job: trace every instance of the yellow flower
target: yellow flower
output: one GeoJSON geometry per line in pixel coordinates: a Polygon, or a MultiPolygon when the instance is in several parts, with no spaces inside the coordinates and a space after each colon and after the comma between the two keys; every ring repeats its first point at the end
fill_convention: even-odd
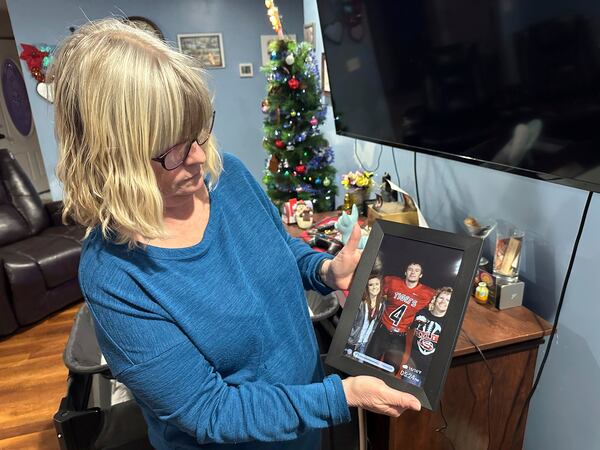
{"type": "Polygon", "coordinates": [[[370,189],[374,184],[372,177],[375,173],[366,171],[363,172],[358,170],[349,172],[343,175],[341,182],[345,189],[350,189],[354,187],[364,189],[370,189]]]}

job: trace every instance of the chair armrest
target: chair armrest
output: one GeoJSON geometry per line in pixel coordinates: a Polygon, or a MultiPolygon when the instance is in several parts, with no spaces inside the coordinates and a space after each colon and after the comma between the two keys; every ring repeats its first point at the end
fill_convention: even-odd
{"type": "Polygon", "coordinates": [[[7,281],[4,266],[4,262],[0,254],[0,337],[8,336],[17,329],[19,325],[14,314],[10,297],[10,292],[7,285],[7,281]]]}

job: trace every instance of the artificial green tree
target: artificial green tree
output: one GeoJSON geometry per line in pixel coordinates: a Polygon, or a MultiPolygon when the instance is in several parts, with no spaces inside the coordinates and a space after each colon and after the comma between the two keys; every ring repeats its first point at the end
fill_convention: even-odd
{"type": "Polygon", "coordinates": [[[312,201],[316,211],[334,210],[337,187],[335,183],[334,154],[326,139],[322,135],[319,128],[326,116],[325,106],[322,102],[317,58],[310,44],[304,42],[297,44],[293,41],[279,38],[269,44],[270,62],[260,70],[267,75],[267,96],[262,103],[262,111],[265,115],[263,145],[268,154],[267,165],[263,179],[269,196],[277,208],[292,198],[312,201]]]}

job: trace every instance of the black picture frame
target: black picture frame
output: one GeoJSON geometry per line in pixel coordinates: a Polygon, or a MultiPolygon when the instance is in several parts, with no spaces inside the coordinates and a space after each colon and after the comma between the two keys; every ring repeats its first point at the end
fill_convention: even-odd
{"type": "MultiPolygon", "coordinates": [[[[326,359],[326,364],[350,375],[370,375],[380,378],[391,387],[411,394],[419,399],[423,407],[432,410],[437,409],[469,299],[481,252],[483,241],[479,238],[377,219],[374,224],[355,274],[347,300],[326,359]],[[364,353],[349,353],[349,341],[354,323],[362,304],[369,280],[375,278],[374,270],[380,275],[381,289],[398,300],[386,300],[381,310],[383,315],[388,314],[387,325],[393,316],[395,326],[397,316],[388,313],[401,301],[412,301],[388,288],[398,282],[410,261],[421,266],[422,299],[413,304],[413,319],[408,328],[414,339],[404,338],[430,352],[432,339],[435,339],[434,353],[425,357],[413,350],[405,352],[395,348],[386,349],[385,355],[398,355],[425,358],[422,367],[409,367],[412,363],[387,364],[385,358],[377,359],[374,353],[369,355],[370,350],[381,350],[380,342],[397,342],[379,339],[376,343],[372,336],[364,353]],[[424,313],[428,307],[422,304],[432,291],[443,286],[451,286],[453,291],[439,325],[434,321],[428,322],[439,329],[438,335],[423,332],[419,327],[427,317],[434,317],[424,313]],[[414,380],[409,370],[422,373],[414,380]],[[434,336],[427,343],[424,336],[434,336]],[[420,336],[414,341],[417,332],[420,336]]],[[[383,328],[374,332],[396,334],[388,330],[382,316],[374,326],[383,328]]],[[[405,314],[404,318],[411,321],[410,314],[405,314]]]]}

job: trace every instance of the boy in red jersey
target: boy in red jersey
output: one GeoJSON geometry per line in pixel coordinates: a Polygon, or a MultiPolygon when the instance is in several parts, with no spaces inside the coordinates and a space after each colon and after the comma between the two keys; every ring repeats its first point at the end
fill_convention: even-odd
{"type": "Polygon", "coordinates": [[[404,279],[394,276],[384,276],[384,293],[386,297],[386,306],[381,321],[372,338],[368,349],[367,354],[394,366],[396,372],[399,368],[405,348],[407,331],[414,319],[416,313],[429,304],[435,293],[434,289],[420,283],[423,273],[421,264],[413,262],[407,266],[404,279]]]}

